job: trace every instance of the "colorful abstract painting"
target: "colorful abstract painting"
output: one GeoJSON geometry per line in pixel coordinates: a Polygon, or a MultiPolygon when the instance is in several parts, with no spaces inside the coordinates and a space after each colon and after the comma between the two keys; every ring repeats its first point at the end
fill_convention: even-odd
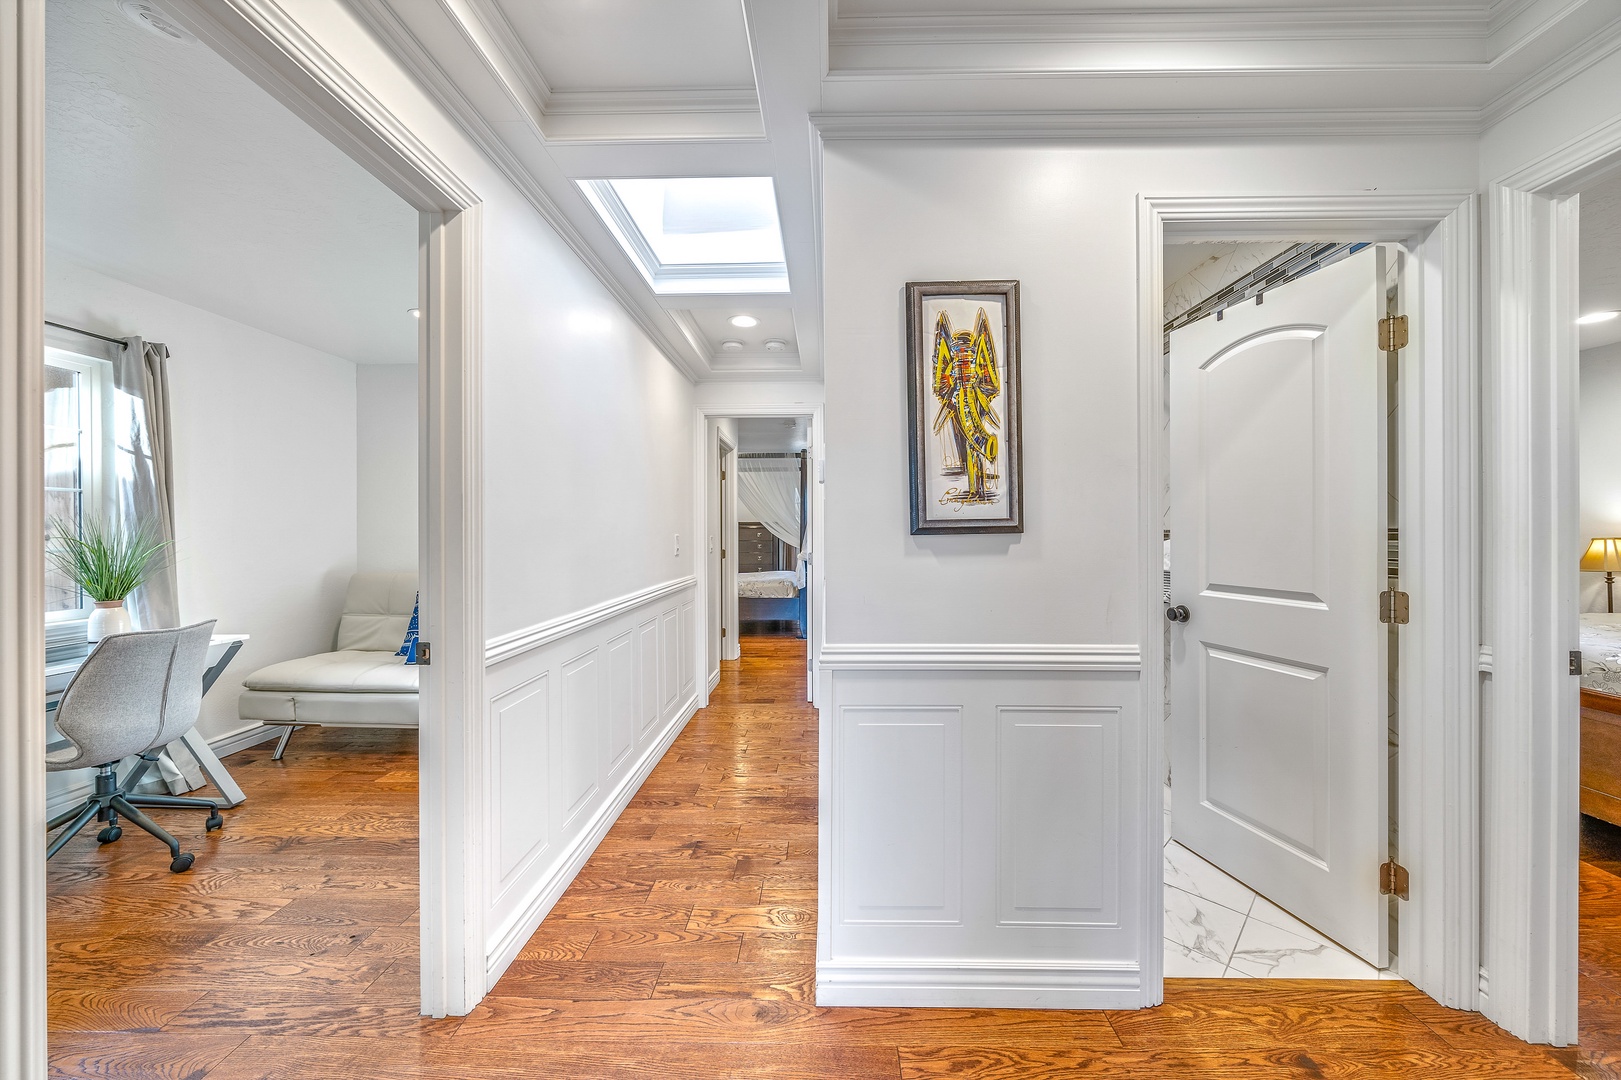
{"type": "Polygon", "coordinates": [[[912,533],[1022,531],[1021,462],[1019,435],[1017,281],[909,283],[907,287],[911,425],[912,533]]]}

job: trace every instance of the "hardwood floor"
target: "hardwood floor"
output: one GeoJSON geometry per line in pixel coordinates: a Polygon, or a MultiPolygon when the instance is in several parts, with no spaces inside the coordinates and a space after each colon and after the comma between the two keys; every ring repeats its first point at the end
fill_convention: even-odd
{"type": "Polygon", "coordinates": [[[51,1063],[53,1075],[243,1080],[258,1078],[775,1078],[867,1078],[1270,1077],[1568,1078],[1621,1076],[1621,834],[1585,846],[1582,873],[1582,1047],[1555,1051],[1523,1045],[1476,1015],[1443,1009],[1402,982],[1168,981],[1165,1006],[1133,1013],[950,1009],[819,1009],[813,1004],[817,829],[815,713],[803,701],[803,643],[791,638],[745,638],[743,660],[726,666],[711,705],[692,720],[492,994],[468,1018],[433,1021],[417,1016],[415,738],[409,733],[306,729],[280,764],[269,760],[269,744],[235,755],[229,763],[250,799],[205,839],[201,814],[162,813],[199,860],[189,875],[169,875],[163,848],[133,830],[105,849],[87,831],[49,865],[51,1063]]]}

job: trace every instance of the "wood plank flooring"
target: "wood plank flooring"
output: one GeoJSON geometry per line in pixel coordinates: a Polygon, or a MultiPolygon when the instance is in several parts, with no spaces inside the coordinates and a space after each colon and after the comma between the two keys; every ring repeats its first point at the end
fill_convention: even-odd
{"type": "Polygon", "coordinates": [[[1621,1077],[1621,832],[1590,838],[1582,870],[1582,1046],[1556,1051],[1521,1044],[1476,1015],[1445,1010],[1402,982],[1170,981],[1164,1007],[1134,1012],[943,1009],[820,1009],[813,1004],[817,858],[815,713],[803,701],[803,643],[791,638],[746,638],[741,662],[726,665],[711,706],[693,719],[488,999],[466,1018],[433,1021],[417,1016],[416,805],[415,738],[409,733],[307,729],[296,736],[284,762],[269,761],[270,745],[236,754],[229,764],[250,797],[219,832],[204,837],[201,814],[158,812],[199,858],[189,875],[169,875],[164,849],[133,830],[105,849],[87,831],[49,865],[51,1075],[236,1080],[267,1078],[732,1078],[887,1080],[1198,1076],[1219,1078],[1464,1077],[1621,1077]]]}

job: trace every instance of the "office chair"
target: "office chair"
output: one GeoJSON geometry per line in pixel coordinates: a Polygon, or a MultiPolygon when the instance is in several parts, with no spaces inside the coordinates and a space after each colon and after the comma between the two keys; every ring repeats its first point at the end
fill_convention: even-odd
{"type": "Polygon", "coordinates": [[[203,799],[134,794],[134,789],[164,747],[184,734],[197,722],[202,695],[202,683],[214,620],[179,628],[116,634],[102,639],[82,664],[60,699],[55,721],[57,729],[72,745],[46,754],[47,770],[53,772],[95,766],[95,791],[83,804],[50,820],[46,832],[68,824],[48,848],[47,859],[53,856],[95,817],[106,823],[96,838],[105,845],[122,836],[120,817],[124,817],[169,846],[172,873],[190,870],[195,855],[181,852],[178,841],[139,810],[141,806],[207,809],[206,832],[223,825],[216,802],[203,799]],[[134,754],[142,760],[121,788],[117,778],[117,763],[134,754]]]}

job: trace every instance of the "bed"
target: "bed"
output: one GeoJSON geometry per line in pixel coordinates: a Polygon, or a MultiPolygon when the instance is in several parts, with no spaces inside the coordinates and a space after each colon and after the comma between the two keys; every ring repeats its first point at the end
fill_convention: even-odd
{"type": "Polygon", "coordinates": [[[797,624],[797,635],[803,637],[805,633],[805,599],[799,574],[784,569],[737,574],[739,622],[791,622],[797,624]]]}
{"type": "Polygon", "coordinates": [[[1580,617],[1581,674],[1580,679],[1581,717],[1580,773],[1581,777],[1580,812],[1621,826],[1621,614],[1583,613],[1580,617]]]}

